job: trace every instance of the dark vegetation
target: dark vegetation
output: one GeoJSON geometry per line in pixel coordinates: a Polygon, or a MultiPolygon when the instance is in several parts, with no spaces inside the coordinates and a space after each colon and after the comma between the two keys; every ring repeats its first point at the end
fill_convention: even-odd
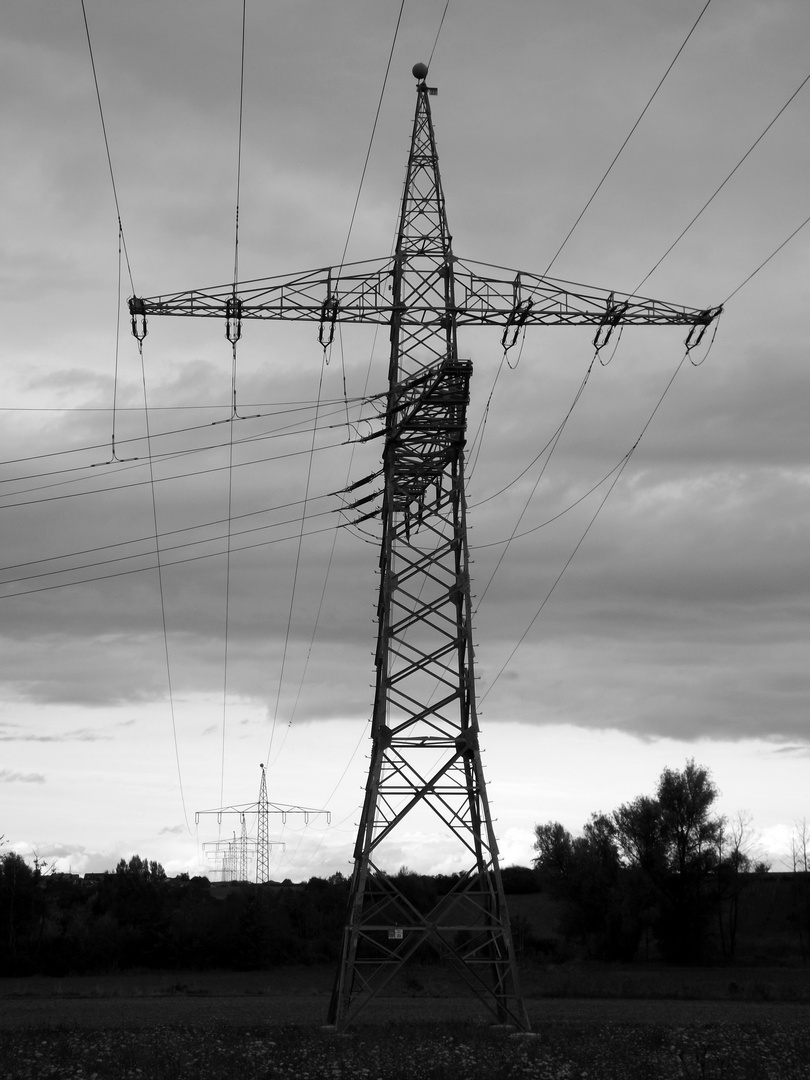
{"type": "Polygon", "coordinates": [[[810,928],[810,889],[807,830],[800,826],[793,844],[793,874],[769,874],[769,866],[750,857],[753,836],[748,815],[739,813],[731,822],[714,812],[717,790],[708,771],[690,759],[683,771],[664,769],[654,795],[641,795],[610,813],[594,813],[576,838],[557,821],[535,827],[536,866],[542,889],[563,903],[560,931],[569,946],[577,945],[582,955],[592,959],[628,962],[641,958],[683,964],[738,961],[743,950],[747,961],[784,962],[790,957],[807,963],[810,928]]]}
{"type": "MultiPolygon", "coordinates": [[[[798,830],[791,873],[771,873],[748,854],[753,837],[745,814],[730,823],[713,813],[717,792],[708,772],[690,760],[683,771],[664,770],[655,796],[640,796],[609,814],[593,814],[577,838],[556,821],[536,826],[536,866],[503,869],[518,960],[524,965],[576,960],[689,964],[806,964],[810,950],[810,870],[806,827],[798,830]]],[[[0,855],[0,976],[35,974],[60,975],[144,968],[252,970],[287,964],[336,964],[350,885],[341,873],[300,884],[212,884],[205,878],[167,877],[160,864],[136,857],[120,862],[113,873],[79,876],[51,873],[36,859],[33,867],[13,851],[0,855]]],[[[396,885],[420,911],[428,912],[456,881],[455,876],[427,876],[400,869],[396,885]]]]}

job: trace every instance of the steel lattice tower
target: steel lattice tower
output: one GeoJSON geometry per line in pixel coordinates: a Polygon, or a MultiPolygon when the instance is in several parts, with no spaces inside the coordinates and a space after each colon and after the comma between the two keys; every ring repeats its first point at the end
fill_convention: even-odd
{"type": "Polygon", "coordinates": [[[340,1028],[426,941],[462,972],[474,989],[493,999],[499,1019],[529,1026],[520,993],[479,749],[475,705],[463,457],[471,364],[457,355],[452,241],[447,223],[427,87],[421,77],[394,261],[389,386],[385,423],[384,488],[371,762],[358,838],[341,965],[328,1018],[340,1028]],[[385,869],[385,842],[420,804],[433,810],[435,827],[449,830],[467,858],[459,883],[432,911],[419,910],[385,869]],[[436,317],[415,324],[403,315],[424,304],[436,317]]]}
{"type": "Polygon", "coordinates": [[[232,858],[232,879],[247,880],[248,849],[253,846],[247,835],[246,815],[256,814],[257,824],[257,835],[255,843],[256,857],[256,884],[262,884],[269,881],[270,848],[276,846],[285,847],[282,843],[269,840],[268,823],[269,815],[281,816],[283,824],[289,815],[304,816],[306,824],[311,817],[325,815],[328,822],[331,818],[329,811],[286,804],[270,803],[267,795],[266,768],[260,763],[261,775],[258,801],[254,803],[228,806],[195,812],[195,824],[199,824],[200,817],[206,815],[216,815],[218,824],[221,824],[223,816],[237,815],[240,820],[241,833],[238,845],[234,833],[234,854],[232,858]]]}
{"type": "Polygon", "coordinates": [[[257,813],[257,883],[263,883],[269,881],[269,845],[268,822],[268,802],[266,780],[266,772],[263,762],[261,766],[261,777],[257,813]]]}
{"type": "Polygon", "coordinates": [[[331,344],[336,322],[375,323],[390,327],[389,381],[384,427],[384,490],[381,509],[362,514],[382,521],[375,696],[371,724],[372,752],[358,836],[341,960],[329,1009],[329,1021],[342,1030],[424,945],[431,946],[458,972],[499,1021],[528,1030],[528,1018],[520,991],[495,839],[482,768],[475,706],[470,584],[464,482],[464,447],[472,363],[458,356],[457,328],[468,324],[501,326],[505,350],[530,325],[593,325],[597,351],[618,325],[688,325],[687,350],[695,347],[721,309],[695,309],[460,260],[453,252],[439,170],[425,66],[415,65],[417,103],[394,257],[312,271],[301,275],[130,300],[133,333],[142,342],[148,314],[225,318],[227,339],[236,345],[244,318],[318,321],[321,345],[331,344]],[[461,867],[453,888],[431,908],[410,896],[402,876],[392,873],[409,829],[426,820],[453,841],[461,867]]]}

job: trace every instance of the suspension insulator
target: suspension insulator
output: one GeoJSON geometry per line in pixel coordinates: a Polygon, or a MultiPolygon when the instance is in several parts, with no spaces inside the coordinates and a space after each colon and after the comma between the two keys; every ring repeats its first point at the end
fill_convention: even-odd
{"type": "Polygon", "coordinates": [[[226,327],[225,332],[227,340],[232,344],[236,344],[241,337],[242,300],[235,294],[226,299],[225,309],[226,317],[226,327]]]}
{"type": "Polygon", "coordinates": [[[129,310],[131,318],[131,327],[133,335],[139,343],[143,341],[147,334],[147,324],[145,306],[143,299],[135,297],[131,297],[128,302],[129,310]]]}

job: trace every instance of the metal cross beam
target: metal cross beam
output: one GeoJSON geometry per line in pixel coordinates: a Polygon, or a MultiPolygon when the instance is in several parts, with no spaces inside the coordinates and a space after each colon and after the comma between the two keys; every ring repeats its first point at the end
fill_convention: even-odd
{"type": "MultiPolygon", "coordinates": [[[[395,315],[404,323],[436,327],[450,313],[456,326],[486,325],[504,327],[540,325],[682,325],[704,329],[720,314],[721,308],[696,309],[649,298],[595,288],[514,269],[491,266],[452,255],[450,264],[454,287],[454,307],[449,313],[430,290],[412,295],[405,310],[395,310],[391,287],[396,268],[396,257],[314,269],[300,273],[231,284],[129,300],[129,311],[135,325],[142,328],[147,315],[222,318],[237,324],[242,319],[318,321],[327,335],[337,322],[361,324],[389,324],[395,315]]],[[[436,274],[449,272],[438,266],[436,274]]]]}
{"type": "Polygon", "coordinates": [[[391,258],[129,301],[133,332],[142,341],[150,315],[224,318],[229,342],[238,341],[243,319],[309,320],[319,323],[319,340],[326,349],[338,323],[385,323],[390,329],[389,377],[384,432],[382,506],[362,516],[381,516],[382,532],[371,759],[354,856],[354,868],[340,964],[329,1009],[329,1022],[343,1030],[406,965],[431,947],[467,984],[498,1021],[526,1030],[530,1025],[521,993],[480,752],[476,712],[464,476],[464,446],[472,364],[458,355],[457,329],[474,325],[501,326],[503,348],[512,347],[523,328],[533,325],[593,325],[598,349],[617,325],[688,326],[687,348],[694,348],[721,308],[695,309],[462,260],[455,256],[447,222],[429,100],[435,91],[426,85],[427,67],[415,65],[417,101],[395,253],[391,258]],[[421,828],[452,839],[460,867],[438,899],[417,895],[406,875],[393,873],[403,845],[421,828]]]}

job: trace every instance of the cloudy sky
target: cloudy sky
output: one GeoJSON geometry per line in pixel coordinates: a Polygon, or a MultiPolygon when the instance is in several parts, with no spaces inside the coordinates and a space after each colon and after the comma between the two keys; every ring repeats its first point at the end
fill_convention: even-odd
{"type": "MultiPolygon", "coordinates": [[[[683,363],[683,328],[629,328],[595,366],[552,454],[542,452],[567,415],[594,356],[589,328],[533,328],[503,363],[499,331],[465,330],[459,349],[475,363],[468,478],[482,744],[504,863],[529,862],[534,824],[556,818],[575,832],[591,814],[653,791],[660,772],[694,757],[713,771],[723,813],[750,812],[762,852],[781,868],[795,822],[807,814],[810,625],[807,317],[810,226],[762,265],[807,217],[810,7],[805,0],[710,0],[693,0],[449,0],[431,0],[404,0],[385,0],[246,0],[238,271],[243,280],[340,263],[388,255],[393,242],[415,101],[412,65],[433,55],[429,83],[454,249],[459,256],[703,308],[727,302],[714,342],[683,363]],[[573,233],[567,237],[682,45],[683,50],[573,233]],[[393,42],[393,57],[362,186],[361,179],[393,42]],[[621,475],[614,470],[644,433],[621,475]]],[[[235,0],[85,1],[114,179],[112,185],[81,4],[7,3],[2,37],[2,408],[0,656],[0,832],[14,849],[76,871],[103,870],[136,852],[178,872],[210,869],[204,844],[239,827],[195,812],[257,800],[260,762],[267,762],[270,800],[330,810],[331,818],[275,820],[272,875],[295,878],[348,870],[367,764],[377,558],[374,536],[337,528],[340,489],[375,468],[374,453],[353,441],[372,412],[362,399],[384,388],[386,333],[346,327],[325,362],[315,324],[245,323],[235,375],[239,421],[230,418],[233,359],[220,322],[151,318],[142,358],[129,332],[125,298],[229,282],[234,269],[242,6],[235,0]],[[127,253],[120,255],[116,194],[127,253]]],[[[402,863],[425,871],[450,868],[437,837],[402,832],[402,863]]]]}

